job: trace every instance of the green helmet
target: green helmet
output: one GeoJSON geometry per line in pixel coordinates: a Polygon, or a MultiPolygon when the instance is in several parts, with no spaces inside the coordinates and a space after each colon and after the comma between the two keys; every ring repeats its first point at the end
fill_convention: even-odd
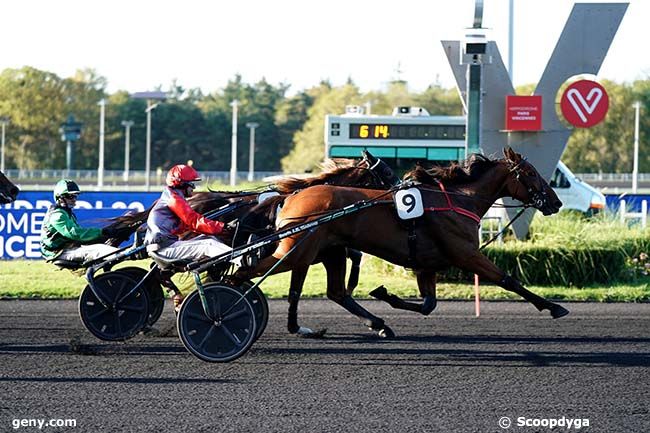
{"type": "Polygon", "coordinates": [[[67,179],[63,179],[58,181],[54,188],[53,192],[54,200],[57,201],[62,196],[68,194],[80,194],[81,192],[79,187],[76,182],[67,179]]]}

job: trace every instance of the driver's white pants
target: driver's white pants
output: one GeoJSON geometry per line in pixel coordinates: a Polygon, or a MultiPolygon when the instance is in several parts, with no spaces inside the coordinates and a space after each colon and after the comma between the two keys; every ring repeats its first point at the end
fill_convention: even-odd
{"type": "Polygon", "coordinates": [[[71,261],[84,262],[96,259],[110,254],[118,250],[118,248],[104,244],[90,244],[64,250],[56,259],[61,259],[71,261]]]}
{"type": "Polygon", "coordinates": [[[204,235],[200,235],[195,238],[188,240],[183,240],[177,241],[166,247],[156,251],[157,254],[168,259],[184,259],[197,260],[206,257],[215,257],[233,249],[231,247],[221,242],[215,237],[204,235]]]}

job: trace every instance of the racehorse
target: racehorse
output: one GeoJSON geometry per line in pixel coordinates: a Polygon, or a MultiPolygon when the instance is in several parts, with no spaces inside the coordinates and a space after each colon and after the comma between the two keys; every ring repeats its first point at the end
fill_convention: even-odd
{"type": "Polygon", "coordinates": [[[0,204],[7,204],[12,202],[16,199],[19,192],[19,188],[10,181],[4,174],[5,173],[0,172],[0,204]]]}
{"type": "MultiPolygon", "coordinates": [[[[222,219],[225,223],[239,218],[241,223],[232,242],[234,246],[245,244],[251,235],[259,235],[270,232],[274,229],[276,207],[281,205],[287,195],[316,185],[330,184],[344,186],[355,186],[386,190],[400,181],[387,164],[367,151],[363,151],[363,158],[357,162],[345,159],[327,160],[322,165],[323,173],[306,178],[287,177],[277,181],[273,189],[282,195],[271,199],[261,206],[262,211],[251,212],[251,208],[243,206],[234,213],[227,213],[222,219]]],[[[210,191],[195,193],[189,200],[190,206],[199,213],[206,214],[230,202],[241,200],[256,205],[257,194],[248,192],[226,192],[210,191]]],[[[292,271],[289,295],[289,310],[287,327],[290,333],[309,336],[318,336],[323,334],[324,330],[314,332],[298,325],[297,312],[300,297],[309,266],[292,271]]],[[[139,213],[117,217],[111,220],[111,228],[123,231],[123,237],[109,241],[118,245],[132,234],[147,219],[150,209],[139,213]]],[[[351,258],[352,264],[347,287],[351,292],[357,286],[360,267],[361,253],[352,249],[336,246],[329,249],[328,254],[341,256],[351,258]]]]}
{"type": "Polygon", "coordinates": [[[386,191],[324,185],[305,189],[287,198],[279,215],[278,228],[284,228],[313,220],[322,215],[362,201],[379,203],[320,226],[312,232],[302,232],[281,240],[272,255],[260,261],[253,270],[241,269],[234,276],[235,281],[242,281],[262,275],[284,258],[272,273],[307,268],[319,256],[327,269],[327,296],[361,319],[381,337],[391,337],[395,334],[381,319],[371,314],[357,303],[345,289],[345,259],[339,254],[328,254],[332,247],[347,246],[371,254],[398,265],[412,268],[416,273],[419,290],[424,302],[416,307],[388,293],[375,294],[395,307],[418,311],[426,315],[436,307],[435,274],[451,266],[479,275],[482,280],[492,282],[523,297],[541,311],[547,309],[554,319],[568,314],[568,310],[529,291],[518,281],[501,270],[479,251],[478,225],[481,217],[497,199],[509,196],[548,215],[558,212],[562,204],[554,192],[531,164],[511,149],[506,148],[503,159],[491,160],[479,155],[473,155],[466,162],[466,166],[454,164],[447,168],[425,169],[419,166],[405,175],[420,192],[427,211],[412,224],[398,219],[390,192],[386,191]],[[295,245],[295,252],[284,257],[295,245]],[[299,244],[304,236],[310,236],[299,244]]]}

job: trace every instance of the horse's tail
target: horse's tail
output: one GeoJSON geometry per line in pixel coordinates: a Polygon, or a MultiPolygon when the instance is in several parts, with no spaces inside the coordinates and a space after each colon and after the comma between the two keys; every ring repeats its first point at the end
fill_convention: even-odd
{"type": "Polygon", "coordinates": [[[117,230],[123,230],[132,229],[131,233],[138,229],[142,224],[146,222],[151,211],[153,207],[153,206],[143,211],[135,213],[129,213],[116,217],[106,219],[110,223],[105,227],[110,227],[117,230]]]}
{"type": "Polygon", "coordinates": [[[118,246],[125,241],[145,223],[154,205],[143,211],[135,213],[129,213],[116,217],[105,219],[108,224],[104,225],[103,228],[109,228],[119,233],[116,237],[107,239],[105,243],[114,246],[118,246]]]}

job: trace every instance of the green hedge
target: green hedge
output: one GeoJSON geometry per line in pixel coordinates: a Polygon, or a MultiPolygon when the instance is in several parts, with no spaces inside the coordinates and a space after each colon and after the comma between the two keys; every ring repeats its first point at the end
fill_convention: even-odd
{"type": "Polygon", "coordinates": [[[603,247],[592,248],[588,247],[569,248],[565,247],[548,247],[532,245],[525,245],[519,248],[492,248],[485,253],[495,264],[521,281],[525,284],[574,286],[581,287],[593,284],[610,284],[617,281],[627,281],[627,266],[628,256],[623,249],[616,247],[609,248],[603,247]]]}
{"type": "MultiPolygon", "coordinates": [[[[526,241],[508,241],[501,245],[490,245],[484,253],[501,269],[529,285],[553,285],[581,287],[596,285],[630,282],[650,282],[644,254],[650,253],[650,230],[623,226],[611,217],[603,216],[592,220],[569,215],[562,215],[549,218],[536,217],[531,227],[530,239],[526,241]]],[[[460,273],[452,270],[443,276],[443,280],[458,280],[460,273]]],[[[460,278],[468,278],[466,274],[460,278]]]]}

